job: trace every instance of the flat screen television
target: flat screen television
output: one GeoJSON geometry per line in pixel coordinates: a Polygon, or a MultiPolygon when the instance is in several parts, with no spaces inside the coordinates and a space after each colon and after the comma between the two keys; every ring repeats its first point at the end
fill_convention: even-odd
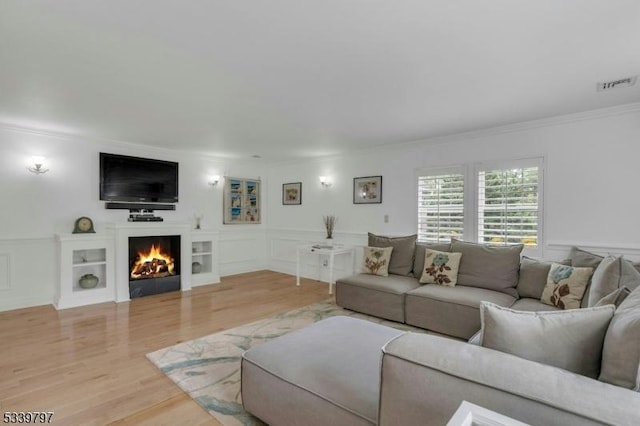
{"type": "Polygon", "coordinates": [[[147,202],[170,203],[178,202],[178,163],[174,162],[112,154],[100,153],[100,199],[105,201],[124,202],[147,202]]]}

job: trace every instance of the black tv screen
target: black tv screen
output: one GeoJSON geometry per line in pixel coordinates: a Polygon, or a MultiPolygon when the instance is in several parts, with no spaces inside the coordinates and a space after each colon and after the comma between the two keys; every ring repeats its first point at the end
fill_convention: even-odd
{"type": "Polygon", "coordinates": [[[100,153],[100,199],[107,201],[134,202],[151,202],[172,203],[178,201],[178,162],[173,162],[112,154],[100,153]]]}

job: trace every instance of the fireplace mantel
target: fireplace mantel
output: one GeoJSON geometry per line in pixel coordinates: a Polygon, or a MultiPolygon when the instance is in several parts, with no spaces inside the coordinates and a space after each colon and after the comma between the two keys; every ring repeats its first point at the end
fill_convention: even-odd
{"type": "Polygon", "coordinates": [[[132,222],[114,223],[107,225],[107,229],[112,230],[115,238],[115,302],[130,301],[129,284],[129,237],[158,236],[178,235],[181,237],[180,244],[181,252],[180,259],[183,266],[181,272],[181,291],[187,291],[191,289],[191,269],[187,266],[191,264],[191,254],[192,250],[191,233],[191,226],[189,222],[132,222]]]}
{"type": "Polygon", "coordinates": [[[58,286],[54,301],[55,308],[60,309],[112,301],[125,302],[130,300],[129,279],[129,237],[162,236],[180,235],[181,291],[191,290],[192,286],[218,283],[220,279],[218,269],[218,230],[194,230],[189,222],[162,222],[130,222],[106,224],[103,232],[92,234],[56,234],[59,263],[58,286]],[[92,274],[98,276],[100,282],[93,288],[80,288],[79,279],[83,274],[92,274]]]}

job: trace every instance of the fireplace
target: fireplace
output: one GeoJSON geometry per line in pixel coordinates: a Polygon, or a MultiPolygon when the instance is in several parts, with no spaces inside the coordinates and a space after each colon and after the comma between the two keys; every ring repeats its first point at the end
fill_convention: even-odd
{"type": "Polygon", "coordinates": [[[134,298],[173,291],[180,290],[181,235],[169,235],[167,236],[155,236],[129,237],[129,288],[130,298],[134,298]]]}

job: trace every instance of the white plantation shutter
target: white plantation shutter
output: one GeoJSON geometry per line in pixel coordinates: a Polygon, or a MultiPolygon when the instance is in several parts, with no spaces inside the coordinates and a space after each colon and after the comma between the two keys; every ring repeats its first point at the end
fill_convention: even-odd
{"type": "Polygon", "coordinates": [[[477,176],[478,182],[477,228],[478,232],[478,242],[502,245],[511,244],[524,244],[529,247],[537,247],[540,242],[541,220],[541,208],[542,170],[541,166],[536,164],[517,168],[491,168],[479,171],[477,176]]]}
{"type": "Polygon", "coordinates": [[[462,238],[464,223],[464,173],[453,172],[440,174],[427,174],[418,176],[418,241],[429,242],[449,242],[452,237],[462,238]]]}

